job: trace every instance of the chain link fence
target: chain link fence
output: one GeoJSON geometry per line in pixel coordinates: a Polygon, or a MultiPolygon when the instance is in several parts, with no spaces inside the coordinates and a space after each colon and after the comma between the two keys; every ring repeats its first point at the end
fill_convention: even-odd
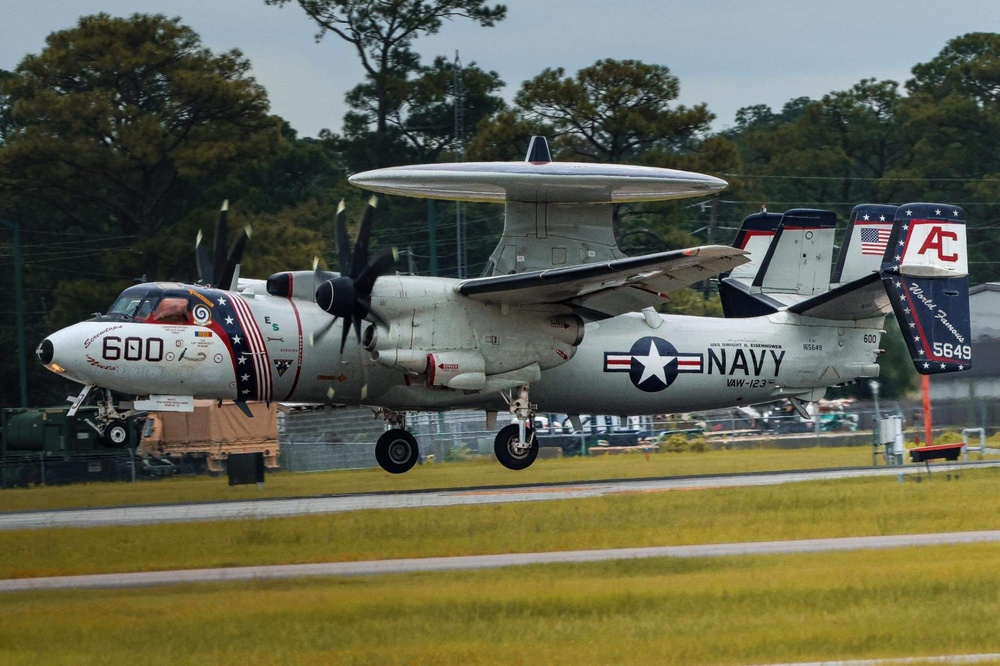
{"type": "Polygon", "coordinates": [[[175,473],[175,465],[169,462],[136,455],[133,449],[124,449],[111,452],[76,453],[61,455],[41,452],[16,454],[0,456],[0,488],[26,487],[36,485],[59,485],[103,481],[135,481],[167,477],[175,473]]]}
{"type": "MultiPolygon", "coordinates": [[[[540,457],[589,455],[622,447],[656,447],[675,434],[693,438],[710,449],[775,447],[856,446],[874,443],[875,416],[902,415],[907,441],[923,439],[922,407],[917,400],[885,403],[878,411],[872,403],[855,403],[821,412],[818,419],[804,419],[783,402],[757,409],[727,409],[688,414],[650,417],[583,416],[577,429],[565,414],[539,413],[534,424],[541,448],[540,457]]],[[[384,421],[369,408],[324,407],[282,410],[279,414],[280,469],[297,472],[375,468],[374,444],[385,429],[384,421]]],[[[130,449],[61,455],[37,452],[0,456],[0,488],[101,481],[127,481],[151,479],[192,471],[179,464],[136,455],[130,449]]],[[[499,414],[495,426],[488,428],[483,411],[455,411],[438,413],[408,412],[406,425],[419,442],[422,464],[492,456],[495,434],[510,421],[506,414],[499,414]]],[[[996,429],[993,425],[1000,416],[1000,400],[935,402],[933,417],[936,432],[981,427],[991,436],[996,429]]]]}
{"type": "MultiPolygon", "coordinates": [[[[584,416],[578,430],[565,414],[537,414],[535,425],[543,457],[555,455],[593,455],[593,449],[653,445],[665,435],[679,434],[704,440],[707,448],[752,448],[766,446],[797,448],[820,446],[858,446],[872,443],[876,416],[901,415],[911,439],[923,436],[922,410],[918,402],[893,402],[876,409],[873,404],[857,403],[834,406],[810,419],[803,418],[786,403],[779,403],[760,409],[723,409],[694,414],[635,417],[584,416]]],[[[377,467],[373,445],[385,429],[384,422],[368,408],[322,408],[287,411],[279,419],[280,468],[291,471],[315,471],[377,467]]],[[[496,426],[488,429],[483,411],[455,411],[438,413],[408,412],[406,424],[419,443],[421,462],[444,462],[493,455],[493,443],[499,428],[508,423],[506,414],[498,415],[496,426]]],[[[992,434],[992,427],[968,418],[967,405],[960,404],[950,408],[935,408],[935,431],[985,426],[992,434]]],[[[984,421],[993,410],[984,408],[970,412],[984,421]]]]}

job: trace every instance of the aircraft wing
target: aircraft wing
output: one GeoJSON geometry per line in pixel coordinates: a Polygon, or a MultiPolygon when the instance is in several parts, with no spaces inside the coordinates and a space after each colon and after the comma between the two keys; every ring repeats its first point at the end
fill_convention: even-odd
{"type": "Polygon", "coordinates": [[[459,293],[485,302],[527,304],[544,303],[569,305],[590,318],[605,318],[657,305],[668,299],[668,293],[733,268],[747,261],[742,250],[726,246],[711,245],[620,259],[611,261],[538,271],[465,280],[455,288],[459,293]]]}

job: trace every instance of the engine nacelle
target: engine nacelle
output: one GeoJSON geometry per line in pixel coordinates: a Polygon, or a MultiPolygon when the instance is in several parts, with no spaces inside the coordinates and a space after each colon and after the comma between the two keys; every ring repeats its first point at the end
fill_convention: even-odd
{"type": "Polygon", "coordinates": [[[395,276],[384,276],[377,282],[371,298],[386,322],[367,325],[362,338],[362,345],[376,363],[412,375],[422,375],[426,386],[468,391],[494,391],[538,381],[541,372],[564,363],[573,357],[585,334],[585,324],[579,316],[566,312],[559,314],[552,312],[551,306],[533,304],[519,305],[481,302],[458,294],[456,288],[460,281],[450,279],[395,276]]]}
{"type": "Polygon", "coordinates": [[[467,350],[454,350],[430,353],[427,357],[427,385],[445,387],[460,390],[481,390],[486,388],[485,360],[482,354],[477,351],[467,350]]]}
{"type": "Polygon", "coordinates": [[[549,319],[548,327],[546,332],[554,338],[572,347],[578,347],[584,338],[585,324],[581,317],[572,313],[567,315],[559,315],[549,319]]]}
{"type": "Polygon", "coordinates": [[[315,291],[318,285],[332,278],[337,277],[337,273],[326,271],[290,271],[272,274],[266,281],[266,292],[273,296],[302,300],[313,301],[315,291]]]}
{"type": "Polygon", "coordinates": [[[412,374],[422,374],[428,369],[429,356],[427,352],[422,350],[390,348],[382,351],[376,350],[371,351],[371,357],[373,361],[390,368],[396,368],[412,374]]]}

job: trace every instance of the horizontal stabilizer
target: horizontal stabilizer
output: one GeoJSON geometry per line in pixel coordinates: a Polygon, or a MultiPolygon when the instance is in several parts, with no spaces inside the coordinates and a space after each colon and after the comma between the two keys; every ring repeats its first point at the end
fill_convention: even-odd
{"type": "Polygon", "coordinates": [[[891,311],[891,305],[879,275],[871,272],[867,277],[840,286],[828,292],[787,307],[788,311],[805,316],[838,321],[853,321],[873,318],[886,315],[891,311]]]}
{"type": "Polygon", "coordinates": [[[766,290],[768,265],[780,260],[778,248],[785,224],[783,218],[753,285],[727,277],[719,285],[727,316],[753,316],[783,309],[802,316],[835,321],[858,321],[880,317],[894,312],[915,368],[923,375],[965,370],[971,367],[972,355],[965,213],[960,207],[931,203],[911,203],[899,207],[869,204],[855,207],[833,278],[839,285],[824,293],[795,301],[795,295],[766,290]]]}

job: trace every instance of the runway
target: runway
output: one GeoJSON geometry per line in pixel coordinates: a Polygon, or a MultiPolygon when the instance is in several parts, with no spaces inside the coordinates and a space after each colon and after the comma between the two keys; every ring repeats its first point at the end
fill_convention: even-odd
{"type": "MultiPolygon", "coordinates": [[[[157,523],[282,517],[367,510],[505,503],[571,499],[635,493],[648,493],[715,488],[731,488],[874,476],[915,476],[923,473],[923,466],[874,467],[677,477],[629,480],[612,480],[563,484],[439,490],[219,502],[2,513],[0,517],[0,530],[30,529],[60,527],[126,526],[157,523]]],[[[953,473],[986,467],[1000,466],[1000,461],[950,464],[948,468],[953,473]]],[[[945,468],[939,467],[934,474],[942,474],[945,468]]]]}
{"type": "Polygon", "coordinates": [[[241,567],[14,579],[0,580],[0,592],[52,589],[123,588],[171,584],[224,582],[321,576],[353,576],[441,571],[476,570],[537,564],[572,563],[663,557],[685,558],[830,552],[855,550],[976,543],[1000,543],[1000,530],[985,531],[759,542],[527,553],[306,564],[241,567]]]}

